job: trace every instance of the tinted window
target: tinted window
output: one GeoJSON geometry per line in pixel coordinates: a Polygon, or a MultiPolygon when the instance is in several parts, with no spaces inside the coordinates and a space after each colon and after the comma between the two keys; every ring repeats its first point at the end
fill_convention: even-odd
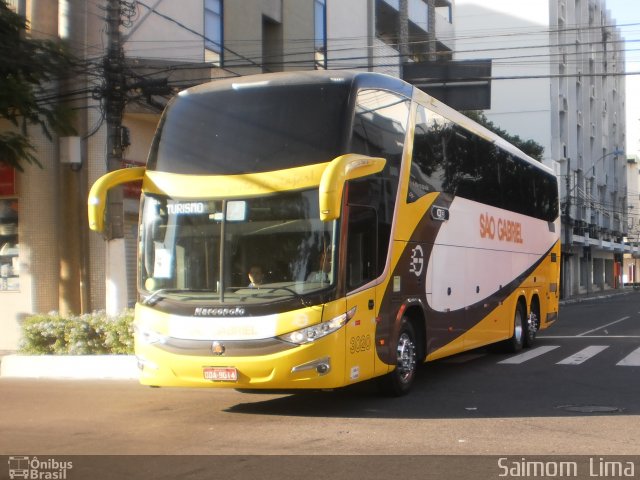
{"type": "Polygon", "coordinates": [[[496,146],[483,138],[420,106],[417,112],[408,196],[406,202],[413,202],[428,193],[441,191],[500,208],[550,221],[558,217],[558,203],[557,180],[554,176],[496,146]]]}
{"type": "Polygon", "coordinates": [[[362,90],[358,94],[351,141],[350,152],[386,158],[385,168],[380,174],[348,182],[348,201],[350,205],[368,206],[375,210],[377,217],[377,240],[378,250],[377,267],[379,275],[385,266],[395,205],[410,104],[408,99],[389,92],[377,90],[362,90]]]}
{"type": "Polygon", "coordinates": [[[198,91],[178,96],[168,108],[162,120],[149,157],[148,168],[173,173],[198,174],[237,174],[270,171],[330,161],[344,152],[345,128],[349,90],[347,83],[259,87],[246,87],[224,90],[198,91]]]}

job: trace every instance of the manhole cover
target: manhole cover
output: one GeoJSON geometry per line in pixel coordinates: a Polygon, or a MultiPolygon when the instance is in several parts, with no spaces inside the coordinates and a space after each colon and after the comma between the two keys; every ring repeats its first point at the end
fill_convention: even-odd
{"type": "Polygon", "coordinates": [[[558,409],[562,409],[566,411],[582,413],[608,413],[621,412],[622,410],[618,407],[610,406],[588,405],[565,405],[557,407],[558,409]]]}

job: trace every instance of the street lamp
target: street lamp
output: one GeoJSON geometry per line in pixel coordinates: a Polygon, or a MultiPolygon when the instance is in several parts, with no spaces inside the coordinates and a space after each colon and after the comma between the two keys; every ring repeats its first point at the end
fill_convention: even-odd
{"type": "Polygon", "coordinates": [[[591,177],[595,176],[595,168],[597,163],[605,158],[609,156],[614,156],[623,155],[625,151],[616,148],[616,149],[611,152],[605,154],[595,160],[590,168],[588,168],[592,170],[591,177]]]}
{"type": "MultiPolygon", "coordinates": [[[[596,159],[593,163],[587,170],[592,170],[591,178],[595,176],[595,168],[598,162],[609,156],[624,155],[624,150],[616,149],[611,152],[607,153],[596,159]]],[[[567,187],[567,198],[578,186],[577,182],[573,187],[569,188],[570,176],[570,168],[568,163],[567,168],[567,176],[566,181],[567,187]]]]}
{"type": "MultiPolygon", "coordinates": [[[[578,182],[572,187],[570,187],[570,159],[568,159],[567,167],[566,184],[565,211],[566,218],[570,221],[571,219],[570,213],[571,209],[571,195],[574,190],[578,187],[578,182]]],[[[588,170],[592,170],[591,178],[595,177],[595,168],[598,162],[602,160],[608,156],[615,156],[624,154],[624,151],[617,148],[611,152],[606,153],[594,161],[588,170]]]]}

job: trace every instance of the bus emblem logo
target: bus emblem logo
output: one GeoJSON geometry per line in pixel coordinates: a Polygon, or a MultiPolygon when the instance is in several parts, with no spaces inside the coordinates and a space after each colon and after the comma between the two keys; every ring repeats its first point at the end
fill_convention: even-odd
{"type": "Polygon", "coordinates": [[[419,278],[423,270],[424,262],[424,255],[422,247],[418,245],[412,249],[411,256],[410,268],[409,269],[410,273],[414,273],[419,278]]]}
{"type": "Polygon", "coordinates": [[[224,354],[226,350],[226,347],[221,343],[217,341],[213,341],[211,349],[213,354],[219,356],[224,354]]]}

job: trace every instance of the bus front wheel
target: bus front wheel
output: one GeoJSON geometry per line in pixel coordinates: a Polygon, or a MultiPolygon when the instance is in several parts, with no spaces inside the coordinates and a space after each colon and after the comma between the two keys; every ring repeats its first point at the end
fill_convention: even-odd
{"type": "Polygon", "coordinates": [[[417,348],[415,330],[412,324],[407,318],[403,318],[395,350],[397,362],[394,370],[380,379],[380,387],[383,393],[392,396],[401,396],[408,393],[415,377],[417,369],[417,348]]]}

